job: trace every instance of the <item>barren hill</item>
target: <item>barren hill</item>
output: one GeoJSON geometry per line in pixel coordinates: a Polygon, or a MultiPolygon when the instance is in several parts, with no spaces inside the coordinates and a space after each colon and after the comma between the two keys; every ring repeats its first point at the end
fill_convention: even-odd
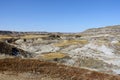
{"type": "MultiPolygon", "coordinates": [[[[49,67],[43,66],[43,73],[45,69],[45,74],[48,74],[49,80],[51,76],[51,71],[46,72],[46,70],[54,70],[49,68],[54,68],[55,70],[55,75],[57,72],[58,76],[57,79],[50,79],[53,80],[58,80],[62,77],[69,80],[71,79],[71,76],[69,76],[69,68],[71,71],[71,65],[74,69],[73,70],[75,73],[75,76],[72,76],[73,80],[87,80],[84,76],[84,74],[90,77],[87,79],[90,80],[94,80],[93,76],[97,76],[97,80],[102,80],[101,75],[103,78],[103,80],[115,80],[113,79],[119,80],[120,79],[116,77],[112,77],[108,78],[106,75],[111,74],[108,76],[115,75],[119,75],[120,73],[120,27],[119,25],[115,26],[110,26],[106,27],[89,29],[83,32],[79,33],[59,33],[39,32],[15,32],[15,36],[14,34],[10,32],[10,36],[8,31],[7,33],[3,31],[0,35],[0,54],[1,52],[0,58],[2,58],[0,61],[2,61],[1,65],[5,62],[5,64],[1,67],[1,71],[4,70],[9,72],[9,70],[14,71],[16,71],[13,69],[14,65],[17,69],[21,69],[21,68],[17,66],[20,65],[24,67],[28,67],[31,66],[32,60],[34,63],[34,61],[40,64],[41,67],[41,62],[38,61],[45,61],[43,63],[48,64],[49,61],[51,66],[51,63],[58,67],[49,67]],[[60,77],[59,69],[56,68],[61,66],[61,65],[67,65],[68,69],[66,70],[66,66],[64,67],[63,72],[66,71],[64,75],[60,77]],[[25,60],[19,60],[16,62],[13,61],[17,59],[4,59],[3,61],[3,58],[13,58],[13,56],[16,57],[17,58],[22,57],[20,58],[25,58],[25,60]],[[95,72],[96,75],[92,74],[88,75],[86,71],[95,72]],[[83,76],[81,73],[75,71],[74,70],[82,71],[83,70],[84,67],[85,72],[83,72],[83,76]],[[8,64],[10,64],[7,68],[4,66],[8,64]],[[76,75],[77,74],[81,77],[75,77],[76,75]],[[11,67],[11,63],[9,62],[12,62],[13,66],[11,67]],[[19,51],[20,55],[18,56],[19,51]],[[16,53],[18,54],[13,55],[15,53],[16,53]],[[58,65],[56,64],[60,64],[60,66],[58,65]],[[100,74],[100,75],[97,74],[101,73],[100,74]],[[2,55],[4,54],[5,56],[2,55]]],[[[34,68],[32,68],[33,69],[37,70],[39,74],[39,68],[34,66],[34,68]]],[[[27,77],[28,74],[34,75],[30,73],[29,73],[29,69],[28,72],[26,70],[25,73],[27,77]]],[[[23,76],[25,77],[25,76],[19,73],[18,77],[23,76]]],[[[31,69],[31,68],[29,68],[31,73],[31,69]]],[[[0,74],[6,76],[8,75],[0,74]]],[[[45,76],[44,74],[41,75],[45,76]]],[[[35,75],[37,75],[36,72],[35,75]]]]}
{"type": "Polygon", "coordinates": [[[99,28],[95,28],[89,29],[83,32],[82,33],[82,34],[89,35],[95,35],[106,34],[119,35],[120,33],[120,25],[116,25],[114,26],[110,26],[99,28]]]}

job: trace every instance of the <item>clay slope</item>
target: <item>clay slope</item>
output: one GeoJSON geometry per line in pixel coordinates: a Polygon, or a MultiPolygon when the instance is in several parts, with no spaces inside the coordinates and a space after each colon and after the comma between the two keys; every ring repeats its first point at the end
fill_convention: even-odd
{"type": "Polygon", "coordinates": [[[7,42],[0,42],[0,54],[11,55],[12,55],[12,49],[15,48],[19,51],[20,55],[24,57],[30,57],[31,55],[31,54],[21,49],[15,47],[11,45],[6,43],[7,42]]]}
{"type": "MultiPolygon", "coordinates": [[[[26,59],[11,59],[7,58],[9,59],[1,59],[0,62],[0,72],[2,72],[2,74],[3,74],[8,71],[8,72],[12,72],[18,74],[26,72],[37,74],[38,76],[42,75],[46,75],[51,77],[54,78],[59,78],[61,80],[120,80],[120,77],[119,76],[115,76],[107,74],[95,72],[96,71],[91,71],[84,69],[72,67],[67,66],[59,64],[47,62],[43,62],[38,60],[26,59]]],[[[53,79],[56,80],[58,79],[53,79]]],[[[2,80],[1,78],[0,80],[2,80]]]]}

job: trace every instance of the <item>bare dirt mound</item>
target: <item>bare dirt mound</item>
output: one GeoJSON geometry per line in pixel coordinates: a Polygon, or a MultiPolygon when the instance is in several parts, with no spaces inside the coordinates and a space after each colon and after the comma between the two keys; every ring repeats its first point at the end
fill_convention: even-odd
{"type": "Polygon", "coordinates": [[[0,62],[0,73],[1,71],[4,75],[4,72],[9,71],[7,72],[11,72],[11,71],[17,74],[26,72],[33,73],[37,74],[39,76],[45,74],[43,75],[47,75],[54,78],[60,78],[62,80],[120,80],[120,77],[119,76],[115,76],[107,74],[97,72],[88,70],[87,69],[83,69],[79,68],[71,67],[59,64],[47,62],[39,61],[40,60],[26,59],[11,59],[7,58],[9,59],[1,59],[0,62]]]}

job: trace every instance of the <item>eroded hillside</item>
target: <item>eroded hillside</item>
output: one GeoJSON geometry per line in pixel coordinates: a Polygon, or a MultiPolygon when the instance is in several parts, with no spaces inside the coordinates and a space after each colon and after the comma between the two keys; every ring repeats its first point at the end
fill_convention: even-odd
{"type": "MultiPolygon", "coordinates": [[[[117,26],[113,26],[102,28],[90,29],[80,33],[49,33],[45,32],[39,33],[41,32],[31,33],[33,32],[21,33],[19,31],[19,35],[17,32],[13,34],[11,32],[10,34],[12,35],[4,34],[6,33],[0,35],[0,40],[1,40],[0,44],[1,50],[0,49],[1,57],[3,57],[3,54],[8,55],[10,56],[4,56],[4,58],[8,57],[8,58],[12,56],[17,57],[28,59],[28,58],[42,61],[53,62],[70,66],[79,68],[83,68],[91,70],[105,73],[113,74],[115,75],[120,74],[120,31],[120,27],[119,25],[117,26]],[[18,50],[20,54],[19,56],[13,55],[11,55],[12,51],[12,47],[13,48],[19,49],[18,50]]],[[[81,80],[85,80],[87,79],[83,79],[81,80]]],[[[92,80],[94,79],[89,79],[92,80]]]]}

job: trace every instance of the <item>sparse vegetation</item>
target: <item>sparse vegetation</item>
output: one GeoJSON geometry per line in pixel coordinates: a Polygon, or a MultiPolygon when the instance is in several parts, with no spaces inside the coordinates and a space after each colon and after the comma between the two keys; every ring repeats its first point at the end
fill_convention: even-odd
{"type": "Polygon", "coordinates": [[[58,52],[54,52],[52,53],[42,54],[43,58],[43,59],[47,60],[60,59],[66,57],[68,55],[58,52]]]}
{"type": "Polygon", "coordinates": [[[88,57],[83,57],[85,58],[79,58],[76,63],[76,65],[79,65],[81,67],[85,67],[93,69],[99,69],[97,70],[102,69],[103,69],[107,67],[112,68],[110,67],[114,67],[111,65],[106,63],[101,60],[96,59],[88,57]]]}
{"type": "Polygon", "coordinates": [[[38,60],[28,59],[1,59],[0,62],[0,72],[10,71],[11,73],[11,70],[14,74],[14,72],[18,74],[21,73],[28,72],[38,74],[38,76],[42,74],[42,75],[45,74],[54,78],[60,78],[62,80],[120,80],[120,77],[119,76],[115,76],[102,73],[94,72],[96,71],[91,71],[84,69],[83,69],[72,67],[67,66],[54,63],[47,62],[43,62],[38,60]]]}
{"type": "Polygon", "coordinates": [[[6,35],[0,35],[0,40],[3,40],[12,38],[12,36],[6,35]]]}
{"type": "Polygon", "coordinates": [[[55,34],[51,34],[50,36],[49,34],[49,39],[54,39],[52,40],[56,39],[60,39],[60,35],[55,34]]]}
{"type": "Polygon", "coordinates": [[[34,35],[31,34],[29,35],[23,35],[19,37],[25,39],[26,39],[39,38],[45,38],[49,36],[47,35],[37,35],[39,34],[36,35],[32,34],[34,35]]]}
{"type": "MultiPolygon", "coordinates": [[[[105,73],[120,74],[119,70],[120,68],[119,61],[120,63],[120,50],[119,52],[120,46],[120,36],[118,35],[120,31],[116,29],[111,30],[112,28],[110,29],[106,28],[100,29],[102,28],[98,29],[91,29],[86,31],[82,33],[60,33],[34,32],[14,32],[4,31],[0,32],[0,76],[2,75],[7,77],[6,73],[10,73],[17,74],[18,77],[22,77],[20,75],[24,73],[26,76],[25,75],[23,80],[32,80],[25,77],[29,75],[31,75],[29,74],[35,75],[33,80],[120,80],[120,77],[116,75],[116,76],[111,75],[109,74],[105,74],[105,73]],[[117,34],[115,36],[112,32],[112,35],[107,33],[111,33],[112,30],[115,33],[117,30],[117,34]],[[90,69],[90,70],[79,68],[81,67],[86,68],[90,69]],[[99,72],[91,71],[94,70],[94,69],[98,71],[100,71],[99,72]],[[40,77],[41,75],[45,76],[41,79],[40,77]],[[15,55],[20,55],[20,57],[19,57],[15,55]],[[69,67],[71,66],[75,66],[76,67],[69,67]],[[104,72],[104,73],[98,73],[100,72],[104,72]],[[55,63],[50,63],[50,62],[54,62],[55,63]],[[70,66],[66,66],[66,65],[70,65],[70,66]],[[37,77],[37,79],[34,78],[37,77]],[[101,30],[99,31],[96,30],[101,30]],[[67,64],[65,65],[62,64],[67,64]]],[[[0,80],[7,80],[2,78],[4,78],[5,77],[0,78],[0,80]]],[[[14,77],[17,79],[17,77],[13,76],[14,77]]]]}
{"type": "Polygon", "coordinates": [[[60,47],[62,47],[72,45],[82,44],[83,45],[87,44],[89,42],[86,40],[64,40],[58,43],[56,43],[53,45],[60,47]]]}

